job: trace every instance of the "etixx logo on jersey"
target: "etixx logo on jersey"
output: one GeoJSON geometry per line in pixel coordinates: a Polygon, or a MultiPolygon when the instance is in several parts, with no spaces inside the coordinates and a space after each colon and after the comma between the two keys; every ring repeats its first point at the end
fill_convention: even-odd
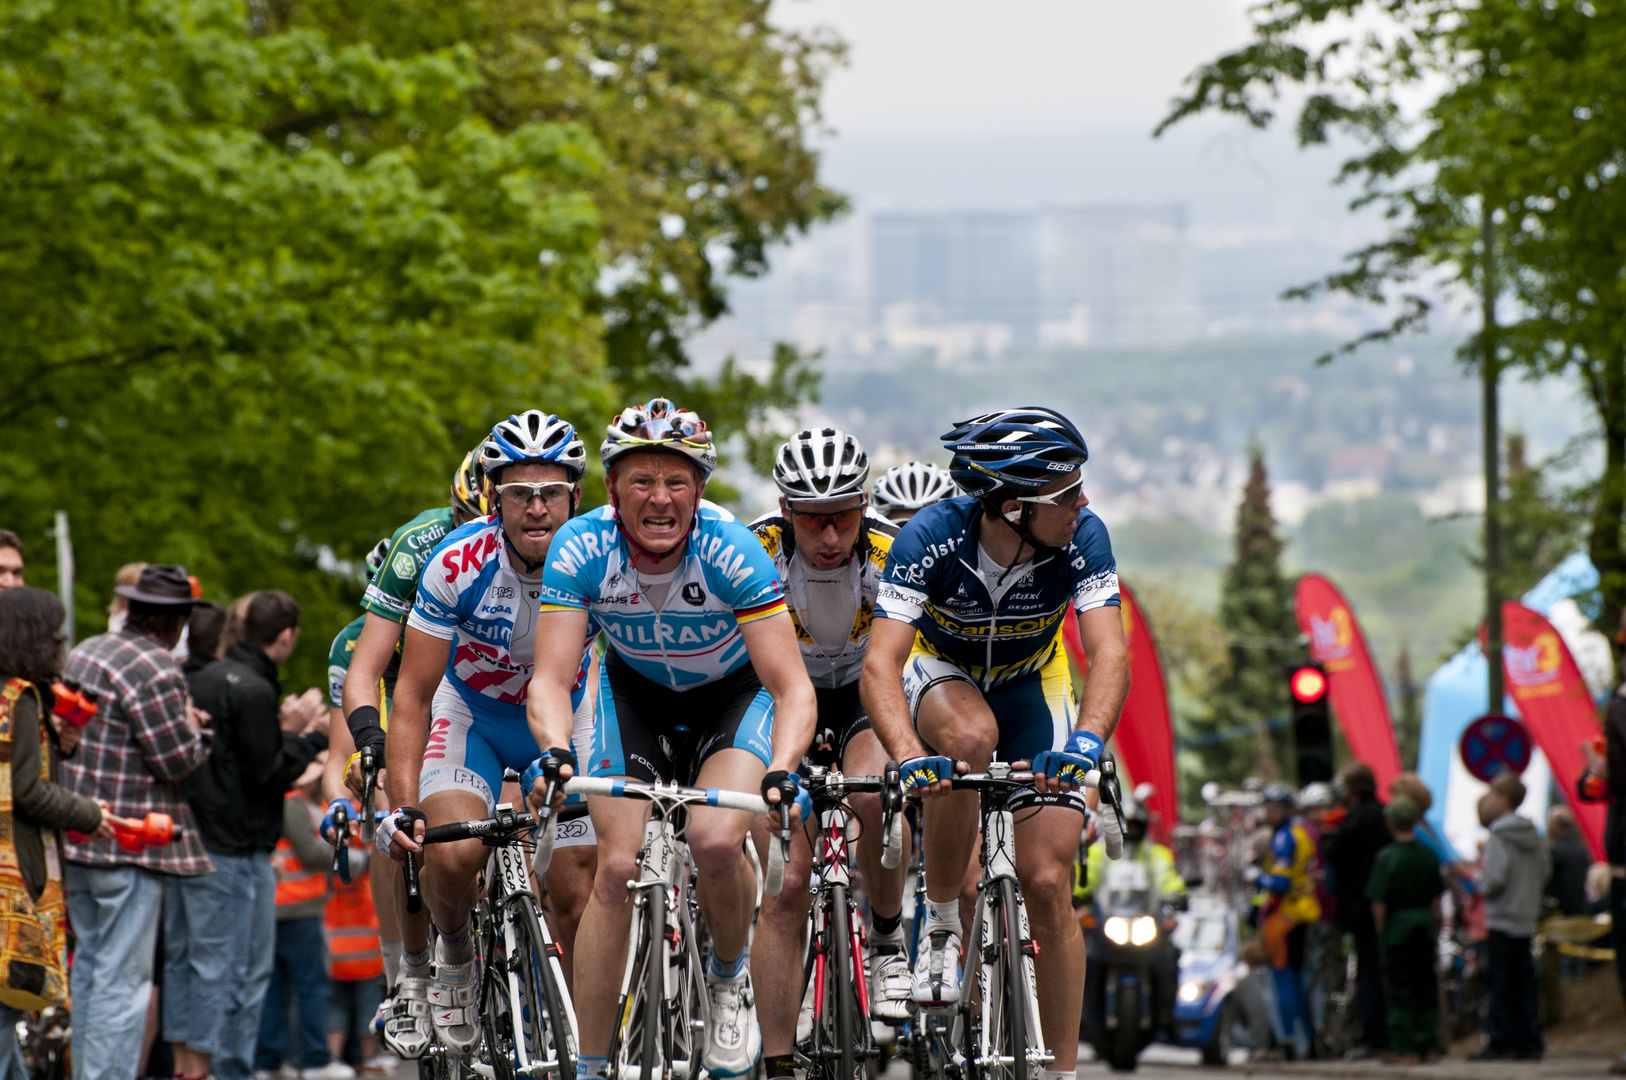
{"type": "Polygon", "coordinates": [[[706,600],[706,593],[702,586],[697,582],[692,581],[684,584],[681,591],[682,600],[692,606],[703,606],[706,600]]]}

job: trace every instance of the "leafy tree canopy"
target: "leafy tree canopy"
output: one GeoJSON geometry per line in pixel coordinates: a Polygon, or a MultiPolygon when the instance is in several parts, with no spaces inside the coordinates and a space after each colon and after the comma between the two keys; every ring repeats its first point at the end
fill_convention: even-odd
{"type": "MultiPolygon", "coordinates": [[[[318,681],[328,635],[352,617],[359,579],[335,573],[326,553],[353,560],[412,513],[444,500],[451,469],[496,418],[534,402],[578,422],[589,441],[620,402],[646,393],[641,370],[612,364],[629,281],[651,282],[673,338],[721,310],[722,285],[701,256],[734,243],[738,270],[759,270],[764,246],[840,205],[818,185],[800,135],[816,104],[818,47],[810,43],[799,75],[796,43],[768,30],[764,5],[717,3],[634,26],[642,41],[640,78],[654,85],[669,66],[687,73],[679,92],[586,95],[598,58],[587,45],[565,51],[580,86],[560,84],[550,105],[531,84],[556,52],[519,62],[537,42],[580,42],[580,18],[610,19],[611,5],[440,3],[239,3],[232,0],[63,0],[0,5],[0,325],[0,518],[30,539],[32,582],[52,585],[45,535],[54,509],[69,511],[78,553],[80,633],[96,631],[114,568],[131,558],[184,562],[217,598],[275,584],[305,603],[308,634],[295,662],[295,681],[318,681]],[[720,176],[692,195],[661,169],[684,159],[735,162],[741,177],[726,193],[720,176]],[[712,36],[752,39],[737,28],[751,8],[757,47],[679,62],[712,36]],[[694,206],[676,238],[667,207],[674,190],[694,206]]],[[[795,355],[784,355],[768,382],[733,373],[735,410],[718,418],[722,433],[761,431],[761,418],[811,392],[811,376],[795,355]]]]}

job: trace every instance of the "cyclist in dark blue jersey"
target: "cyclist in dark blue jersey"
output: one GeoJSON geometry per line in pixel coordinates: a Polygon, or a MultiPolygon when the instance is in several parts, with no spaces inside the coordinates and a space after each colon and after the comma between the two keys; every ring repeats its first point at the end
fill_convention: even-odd
{"type": "Polygon", "coordinates": [[[1073,1073],[1084,983],[1084,944],[1070,907],[1071,871],[1081,829],[1077,791],[1117,722],[1128,686],[1128,656],[1119,608],[1116,567],[1104,524],[1086,508],[1081,470],[1089,451],[1074,424],[1048,408],[1025,408],[992,413],[960,424],[942,438],[954,456],[950,472],[967,495],[928,506],[906,523],[890,547],[860,690],[873,727],[892,757],[902,762],[905,780],[925,797],[927,912],[913,983],[914,998],[924,1009],[951,1008],[959,998],[960,890],[977,843],[977,796],[949,791],[948,778],[958,767],[980,770],[993,759],[1031,762],[1040,792],[1036,811],[1017,819],[1017,867],[1039,951],[1036,959],[1040,1012],[1058,1076],[1073,1073]],[[1076,711],[1060,632],[1065,619],[1076,618],[1090,666],[1076,711]]]}

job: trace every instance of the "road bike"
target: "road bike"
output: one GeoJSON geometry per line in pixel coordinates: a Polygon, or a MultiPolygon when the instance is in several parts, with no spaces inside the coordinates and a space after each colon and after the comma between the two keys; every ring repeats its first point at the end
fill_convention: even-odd
{"type": "MultiPolygon", "coordinates": [[[[854,793],[880,794],[883,809],[882,864],[895,869],[901,857],[903,799],[901,773],[896,763],[888,763],[884,776],[845,776],[838,771],[811,766],[804,780],[821,833],[813,851],[812,875],[814,898],[810,915],[811,930],[802,986],[811,986],[813,1010],[811,1032],[796,1047],[798,1063],[806,1068],[809,1080],[861,1080],[878,1053],[869,1019],[868,991],[858,907],[852,891],[849,827],[855,816],[845,800],[854,793]]],[[[781,863],[788,854],[793,827],[786,816],[769,857],[781,863]]],[[[794,781],[780,790],[784,806],[796,797],[794,781]]]]}
{"type": "MultiPolygon", "coordinates": [[[[1046,796],[1031,790],[1034,774],[995,760],[984,772],[957,776],[951,779],[952,790],[977,792],[982,840],[975,912],[963,955],[968,966],[975,964],[975,977],[963,978],[957,1008],[941,1011],[921,1010],[909,1034],[912,1069],[916,1076],[962,1080],[1032,1080],[1053,1060],[1040,1027],[1034,959],[1036,955],[1015,866],[1015,813],[1042,805],[1076,806],[1082,811],[1082,804],[1063,796],[1046,796]]],[[[1108,760],[1086,777],[1085,786],[1100,790],[1104,808],[1100,818],[1108,856],[1116,860],[1122,853],[1122,817],[1113,764],[1108,760]]],[[[917,922],[924,905],[924,885],[917,882],[917,922]]],[[[924,857],[919,858],[920,882],[924,879],[924,857]]],[[[915,949],[922,947],[917,930],[915,949]]]]}
{"type": "MultiPolygon", "coordinates": [[[[608,1055],[610,1073],[619,1080],[689,1080],[700,1075],[710,1005],[705,986],[701,923],[694,888],[694,874],[681,833],[689,806],[704,805],[764,815],[770,810],[763,797],[740,792],[606,778],[571,777],[562,784],[570,794],[642,799],[651,805],[637,862],[638,877],[628,883],[634,908],[615,1028],[608,1055]]],[[[782,853],[770,851],[769,878],[783,878],[782,853]]]]}
{"type": "MultiPolygon", "coordinates": [[[[477,999],[482,1040],[475,1059],[467,1063],[469,1070],[489,1080],[520,1080],[525,1077],[575,1080],[578,1049],[575,1013],[562,968],[561,951],[552,939],[532,885],[525,854],[539,849],[544,865],[551,846],[553,822],[550,817],[539,827],[535,817],[504,802],[489,818],[444,824],[425,830],[424,845],[478,839],[492,849],[480,896],[471,915],[480,988],[477,999]]],[[[455,1078],[462,1064],[438,1041],[428,1054],[431,1074],[438,1068],[455,1078]]],[[[409,910],[414,910],[420,896],[417,859],[408,858],[405,869],[409,910]]],[[[504,780],[518,781],[518,775],[509,770],[504,780]]]]}

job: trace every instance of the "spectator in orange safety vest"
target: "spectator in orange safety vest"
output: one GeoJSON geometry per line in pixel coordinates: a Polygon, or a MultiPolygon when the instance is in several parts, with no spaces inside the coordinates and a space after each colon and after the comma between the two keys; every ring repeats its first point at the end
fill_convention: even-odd
{"type": "Polygon", "coordinates": [[[345,1060],[347,1041],[354,1039],[353,1049],[361,1073],[392,1077],[399,1062],[392,1054],[381,1053],[373,1022],[384,995],[385,984],[381,937],[369,876],[364,864],[359,868],[353,863],[350,883],[333,880],[333,891],[324,908],[329,974],[328,1044],[335,1061],[345,1060]]]}
{"type": "MultiPolygon", "coordinates": [[[[325,810],[317,791],[327,751],[321,751],[299,778],[284,800],[282,836],[271,856],[276,873],[276,964],[262,1014],[254,1065],[256,1080],[265,1080],[297,1074],[306,1080],[350,1080],[356,1071],[332,1057],[325,1034],[330,1000],[324,941],[324,910],[332,893],[331,868],[334,849],[317,835],[317,826],[325,810]],[[284,1049],[290,1032],[288,1007],[293,1000],[298,1047],[284,1049]]],[[[365,877],[367,852],[351,850],[351,871],[365,877]]]]}

